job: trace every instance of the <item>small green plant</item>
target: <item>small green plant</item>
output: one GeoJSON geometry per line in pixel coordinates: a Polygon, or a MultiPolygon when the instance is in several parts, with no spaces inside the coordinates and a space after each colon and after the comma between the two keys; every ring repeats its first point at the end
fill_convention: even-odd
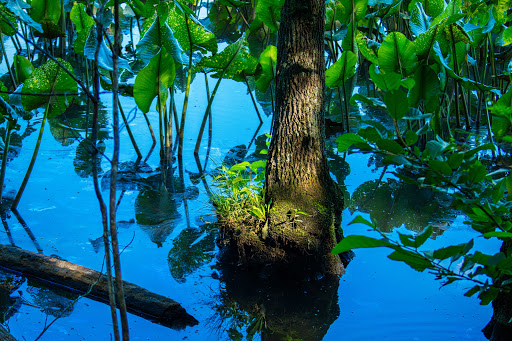
{"type": "Polygon", "coordinates": [[[215,208],[220,223],[231,225],[243,223],[255,218],[262,221],[266,221],[270,208],[270,203],[266,205],[262,192],[263,188],[264,174],[261,170],[265,168],[266,161],[260,160],[252,163],[244,162],[236,164],[229,168],[224,165],[220,168],[220,174],[214,177],[213,184],[217,189],[217,191],[212,191],[211,199],[215,208]]]}

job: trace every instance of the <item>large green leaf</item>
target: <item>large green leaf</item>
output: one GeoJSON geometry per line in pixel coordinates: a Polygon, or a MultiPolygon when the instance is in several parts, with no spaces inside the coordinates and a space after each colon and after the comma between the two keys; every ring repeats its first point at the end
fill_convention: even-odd
{"type": "Polygon", "coordinates": [[[72,8],[70,13],[70,17],[76,28],[78,33],[93,26],[95,22],[91,16],[87,14],[85,5],[81,3],[75,3],[72,8]]]}
{"type": "Polygon", "coordinates": [[[14,58],[13,63],[16,76],[18,83],[23,83],[26,79],[30,77],[30,76],[34,70],[34,68],[32,64],[26,57],[18,55],[15,55],[14,58]]]}
{"type": "Polygon", "coordinates": [[[280,18],[280,12],[282,7],[284,3],[284,0],[259,0],[256,5],[255,12],[256,19],[257,19],[266,25],[270,29],[273,31],[277,31],[278,29],[277,23],[279,22],[280,18]]]}
{"type": "Polygon", "coordinates": [[[386,106],[391,117],[396,121],[397,121],[403,118],[409,109],[408,101],[406,99],[406,94],[402,90],[398,89],[393,91],[387,91],[384,96],[384,102],[386,106]]]}
{"type": "Polygon", "coordinates": [[[506,46],[512,44],[512,26],[510,26],[505,29],[502,34],[503,46],[506,46]]]}
{"type": "Polygon", "coordinates": [[[209,31],[194,18],[184,11],[184,9],[177,5],[174,5],[170,10],[167,22],[179,43],[184,50],[190,50],[192,45],[192,50],[203,48],[214,53],[217,53],[217,41],[215,35],[209,31]]]}
{"type": "Polygon", "coordinates": [[[29,16],[25,10],[26,9],[30,8],[30,5],[21,0],[8,0],[5,6],[15,14],[17,18],[33,28],[40,32],[44,32],[40,24],[36,22],[29,16]]]}
{"type": "Polygon", "coordinates": [[[168,24],[166,23],[160,24],[160,20],[155,20],[148,30],[144,35],[137,45],[137,49],[136,52],[138,57],[142,60],[145,66],[159,51],[163,46],[176,62],[183,64],[181,56],[183,51],[178,41],[174,36],[168,24]]]}
{"type": "Polygon", "coordinates": [[[351,235],[342,239],[340,243],[335,246],[331,253],[336,254],[342,253],[353,249],[362,248],[385,247],[392,247],[393,245],[388,241],[384,239],[377,239],[370,237],[358,235],[351,235]]]}
{"type": "Polygon", "coordinates": [[[375,86],[379,88],[384,91],[395,90],[399,88],[401,84],[401,77],[398,73],[392,72],[384,72],[379,69],[375,64],[371,64],[369,68],[370,79],[374,82],[375,86]]]}
{"type": "Polygon", "coordinates": [[[439,92],[440,86],[440,82],[436,73],[430,67],[426,66],[420,66],[416,71],[414,75],[415,84],[412,89],[411,88],[408,95],[409,103],[409,107],[417,107],[420,101],[428,101],[431,97],[439,92]]]}
{"type": "Polygon", "coordinates": [[[441,14],[444,10],[445,6],[445,1],[443,0],[425,0],[425,10],[426,14],[432,17],[436,17],[441,14]]]}
{"type": "Polygon", "coordinates": [[[352,20],[352,13],[354,14],[355,22],[357,22],[365,16],[367,9],[368,4],[368,0],[341,0],[336,5],[336,10],[335,19],[342,23],[342,24],[347,23],[352,20]]]}
{"type": "MultiPolygon", "coordinates": [[[[40,67],[34,70],[31,77],[25,81],[22,91],[22,99],[23,107],[28,111],[49,104],[47,114],[50,119],[63,113],[71,102],[77,90],[77,82],[53,60],[50,60],[40,67]],[[65,96],[57,94],[71,94],[65,96]]],[[[67,62],[63,60],[58,61],[68,70],[72,70],[72,66],[67,62]]]]}
{"type": "Polygon", "coordinates": [[[417,2],[411,13],[409,23],[411,30],[417,38],[421,34],[426,32],[429,30],[430,22],[430,18],[425,12],[421,3],[422,2],[417,2]]]}
{"type": "Polygon", "coordinates": [[[150,61],[146,67],[139,72],[135,80],[134,89],[134,98],[137,105],[144,113],[148,112],[155,97],[159,95],[162,103],[166,97],[168,90],[173,84],[176,73],[174,61],[163,47],[150,61]]]}
{"type": "Polygon", "coordinates": [[[258,64],[258,61],[255,57],[251,56],[247,41],[244,35],[234,43],[229,45],[221,52],[216,54],[211,57],[205,57],[198,63],[198,67],[209,68],[220,72],[216,77],[220,77],[220,73],[223,73],[221,77],[230,78],[237,80],[242,80],[238,76],[243,73],[248,75],[254,73],[258,64]]]}
{"type": "MultiPolygon", "coordinates": [[[[113,57],[112,52],[106,44],[103,39],[99,47],[98,60],[99,66],[109,71],[113,71],[113,57]]],[[[91,29],[88,37],[85,43],[84,50],[84,55],[89,59],[94,61],[95,59],[96,51],[98,47],[97,36],[97,29],[91,29]]],[[[131,69],[127,60],[123,58],[118,58],[118,67],[126,69],[131,71],[131,69]]]]}
{"type": "Polygon", "coordinates": [[[400,73],[403,76],[410,74],[414,71],[417,65],[417,58],[414,46],[414,44],[405,37],[405,35],[399,32],[392,32],[385,38],[378,52],[379,64],[382,70],[400,73]]]}
{"type": "Polygon", "coordinates": [[[39,22],[43,19],[50,19],[53,23],[58,24],[61,14],[61,0],[31,0],[31,8],[30,15],[34,21],[39,22]]]}
{"type": "Polygon", "coordinates": [[[326,71],[325,77],[326,87],[335,87],[339,86],[353,76],[355,72],[355,66],[357,62],[357,56],[353,52],[349,51],[345,51],[337,61],[329,67],[326,71]]]}
{"type": "Polygon", "coordinates": [[[6,8],[3,4],[0,4],[0,33],[5,34],[3,35],[11,36],[16,33],[17,25],[17,19],[13,14],[13,13],[6,8]]]}
{"type": "Polygon", "coordinates": [[[262,70],[260,74],[256,76],[256,84],[257,88],[260,92],[265,93],[274,77],[276,67],[277,59],[277,49],[274,45],[270,45],[260,54],[259,63],[261,66],[262,70]]]}
{"type": "Polygon", "coordinates": [[[367,60],[374,64],[378,64],[377,52],[380,45],[379,43],[366,37],[361,31],[357,31],[356,37],[356,41],[360,52],[367,60]]]}

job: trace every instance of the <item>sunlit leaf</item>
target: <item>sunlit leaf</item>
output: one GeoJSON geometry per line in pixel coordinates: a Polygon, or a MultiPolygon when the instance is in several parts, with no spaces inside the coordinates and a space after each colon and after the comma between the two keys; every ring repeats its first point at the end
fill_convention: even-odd
{"type": "Polygon", "coordinates": [[[0,33],[1,33],[7,36],[11,36],[16,33],[17,27],[18,29],[17,19],[13,14],[13,13],[6,8],[3,4],[0,4],[0,33]]]}
{"type": "Polygon", "coordinates": [[[15,55],[13,61],[14,69],[18,83],[22,83],[28,78],[29,78],[34,70],[34,68],[32,64],[26,57],[18,55],[15,55]]]}
{"type": "Polygon", "coordinates": [[[259,0],[256,5],[255,12],[255,16],[270,29],[273,31],[278,31],[277,23],[280,19],[280,12],[282,7],[284,3],[284,0],[259,0]]]}
{"type": "Polygon", "coordinates": [[[257,89],[261,92],[266,92],[271,82],[274,78],[275,71],[277,62],[277,49],[274,45],[269,45],[260,55],[259,62],[261,66],[262,70],[260,74],[256,76],[256,83],[257,89]]]}
{"type": "Polygon", "coordinates": [[[91,16],[87,14],[85,5],[81,3],[75,3],[70,13],[70,18],[74,24],[76,28],[78,33],[93,26],[94,24],[94,20],[91,16]]]}
{"type": "Polygon", "coordinates": [[[417,63],[417,59],[415,51],[414,44],[405,37],[405,35],[399,32],[392,32],[386,36],[378,52],[379,65],[382,70],[400,73],[403,76],[411,73],[415,70],[417,63]]]}
{"type": "Polygon", "coordinates": [[[331,252],[333,254],[337,254],[345,252],[351,250],[359,248],[389,247],[394,246],[388,240],[384,239],[377,239],[370,237],[358,235],[351,235],[343,238],[340,243],[337,244],[331,252]]]}
{"type": "Polygon", "coordinates": [[[168,24],[167,23],[161,24],[159,20],[155,20],[148,30],[144,35],[137,45],[136,52],[137,56],[142,60],[145,66],[159,51],[163,46],[176,62],[182,64],[183,62],[181,56],[183,51],[178,41],[174,36],[168,24]]]}
{"type": "Polygon", "coordinates": [[[28,15],[24,9],[30,8],[30,5],[27,4],[21,0],[8,0],[6,6],[7,8],[13,12],[16,16],[18,18],[36,30],[40,32],[44,32],[40,24],[35,21],[28,15]]]}
{"type": "Polygon", "coordinates": [[[61,14],[61,0],[31,0],[31,8],[30,15],[34,21],[39,22],[43,19],[50,19],[53,23],[58,24],[61,14]]]}
{"type": "Polygon", "coordinates": [[[329,67],[326,71],[325,77],[326,87],[335,87],[339,86],[353,76],[355,72],[355,66],[357,62],[357,56],[353,52],[349,51],[345,51],[337,61],[329,67]]]}
{"type": "Polygon", "coordinates": [[[374,64],[372,64],[369,69],[370,78],[374,82],[375,86],[383,90],[384,91],[395,90],[399,88],[401,84],[401,75],[392,71],[385,72],[380,69],[374,64]]]}
{"type": "MultiPolygon", "coordinates": [[[[40,67],[34,70],[31,77],[25,81],[22,91],[22,101],[24,108],[28,111],[49,104],[47,114],[50,119],[63,113],[68,106],[77,91],[77,82],[55,62],[51,59],[40,67]],[[31,94],[44,94],[49,96],[29,95],[31,94]],[[65,96],[57,94],[66,94],[73,93],[65,96]]],[[[59,60],[68,70],[72,70],[72,66],[67,61],[59,60]]]]}
{"type": "Polygon", "coordinates": [[[137,105],[144,113],[148,112],[155,97],[160,96],[161,103],[166,101],[168,90],[172,85],[176,74],[174,61],[163,47],[151,60],[147,66],[139,72],[135,80],[134,91],[134,98],[137,105]]]}
{"type": "Polygon", "coordinates": [[[504,44],[502,45],[505,46],[512,44],[512,26],[511,26],[509,27],[508,27],[503,31],[502,38],[504,44]]]}
{"type": "Polygon", "coordinates": [[[421,34],[426,32],[429,30],[430,22],[430,17],[426,14],[424,10],[421,2],[417,2],[411,14],[410,18],[409,23],[411,30],[417,37],[421,34]]]}
{"type": "Polygon", "coordinates": [[[217,41],[215,35],[207,29],[193,17],[186,13],[184,11],[180,6],[174,5],[169,13],[168,21],[167,22],[179,44],[185,50],[195,50],[203,48],[214,53],[217,53],[217,41]],[[184,19],[186,15],[188,19],[184,19]]]}
{"type": "Polygon", "coordinates": [[[425,0],[425,10],[426,14],[432,17],[436,17],[441,14],[444,10],[445,6],[445,1],[443,0],[425,0]]]}

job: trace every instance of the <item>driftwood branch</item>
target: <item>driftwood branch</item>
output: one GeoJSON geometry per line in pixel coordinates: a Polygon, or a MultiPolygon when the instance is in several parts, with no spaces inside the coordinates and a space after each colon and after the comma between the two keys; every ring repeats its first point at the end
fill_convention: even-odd
{"type": "MultiPolygon", "coordinates": [[[[8,271],[19,273],[31,278],[68,290],[83,294],[89,291],[91,285],[95,284],[90,292],[86,297],[102,302],[108,302],[108,290],[107,279],[105,275],[97,271],[72,263],[52,257],[36,253],[11,246],[0,245],[0,267],[8,271]]],[[[124,291],[128,311],[156,323],[172,328],[179,329],[199,324],[197,320],[186,312],[180,304],[172,299],[149,291],[137,285],[123,281],[124,291]]]]}

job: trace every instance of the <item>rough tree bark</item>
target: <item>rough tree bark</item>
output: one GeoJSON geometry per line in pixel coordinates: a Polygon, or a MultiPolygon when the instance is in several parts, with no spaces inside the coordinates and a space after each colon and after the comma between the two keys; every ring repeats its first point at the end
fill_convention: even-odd
{"type": "MultiPolygon", "coordinates": [[[[330,177],[325,151],[324,100],[325,84],[324,29],[325,5],[323,0],[286,0],[281,11],[281,20],[278,35],[276,77],[276,111],[273,118],[272,140],[269,147],[266,177],[265,199],[272,207],[266,226],[260,226],[260,231],[249,232],[242,228],[234,243],[239,256],[238,262],[251,266],[258,265],[283,270],[289,274],[328,274],[341,275],[345,270],[339,256],[329,254],[342,235],[339,226],[342,203],[342,195],[337,185],[330,177]]],[[[221,227],[221,236],[225,232],[221,227]]]]}

